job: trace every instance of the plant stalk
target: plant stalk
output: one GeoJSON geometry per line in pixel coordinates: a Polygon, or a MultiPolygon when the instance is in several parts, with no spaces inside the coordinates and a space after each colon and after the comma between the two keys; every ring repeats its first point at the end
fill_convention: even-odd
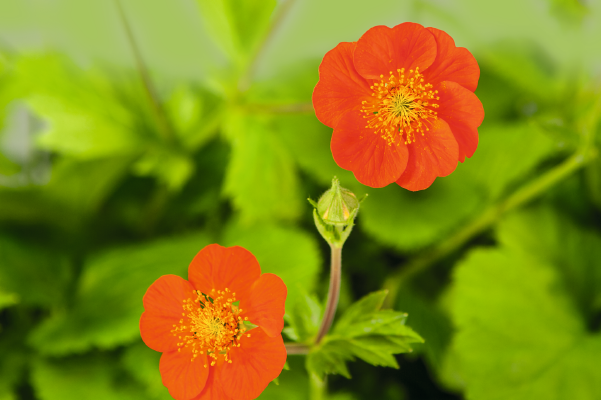
{"type": "Polygon", "coordinates": [[[341,282],[341,257],[342,247],[337,247],[331,244],[331,260],[330,281],[326,307],[324,312],[324,316],[322,322],[315,340],[315,344],[319,344],[322,339],[328,332],[332,324],[335,314],[339,298],[341,282]]]}

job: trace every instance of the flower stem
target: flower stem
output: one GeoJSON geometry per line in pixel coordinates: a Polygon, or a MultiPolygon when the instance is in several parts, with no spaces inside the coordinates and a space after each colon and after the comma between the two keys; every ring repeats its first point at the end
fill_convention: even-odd
{"type": "Polygon", "coordinates": [[[143,59],[122,5],[120,0],[115,0],[129,43],[133,53],[137,68],[154,115],[157,123],[158,129],[163,138],[168,141],[172,141],[176,138],[163,108],[151,79],[146,65],[143,59]]]}
{"type": "Polygon", "coordinates": [[[288,355],[301,355],[308,354],[309,350],[309,347],[305,345],[298,343],[285,343],[286,350],[288,355]]]}
{"type": "Polygon", "coordinates": [[[327,387],[327,383],[324,376],[323,380],[317,374],[310,372],[310,400],[325,400],[326,396],[327,387]]]}
{"type": "Polygon", "coordinates": [[[390,307],[395,303],[398,289],[414,276],[430,268],[440,259],[457,250],[475,236],[481,233],[490,227],[503,215],[507,212],[525,204],[544,193],[550,188],[597,157],[597,149],[584,148],[571,156],[562,163],[518,189],[504,200],[485,209],[483,213],[469,224],[444,241],[415,258],[402,268],[389,275],[384,284],[384,288],[388,290],[389,294],[385,301],[385,306],[390,307]]]}
{"type": "Polygon", "coordinates": [[[341,283],[341,257],[342,247],[331,245],[331,260],[330,281],[327,302],[322,322],[315,340],[315,344],[319,344],[319,343],[327,333],[331,327],[338,303],[341,283]]]}

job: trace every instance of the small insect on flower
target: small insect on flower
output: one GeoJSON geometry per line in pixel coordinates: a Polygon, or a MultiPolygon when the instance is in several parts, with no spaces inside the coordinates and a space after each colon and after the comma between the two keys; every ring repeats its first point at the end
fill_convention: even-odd
{"type": "Polygon", "coordinates": [[[443,31],[433,28],[427,28],[415,23],[406,22],[392,28],[377,26],[370,29],[356,42],[343,42],[326,54],[319,68],[319,80],[313,92],[313,103],[317,118],[332,129],[331,150],[336,163],[343,168],[352,171],[359,182],[372,187],[382,187],[394,182],[407,189],[414,191],[428,188],[437,177],[449,175],[460,162],[473,155],[478,143],[478,128],[483,121],[484,111],[481,103],[475,94],[480,72],[477,62],[467,49],[455,46],[453,39],[443,31]]]}
{"type": "Polygon", "coordinates": [[[285,284],[278,276],[268,273],[263,274],[255,257],[248,251],[240,247],[227,248],[214,244],[203,248],[191,262],[188,272],[189,281],[174,275],[162,276],[150,286],[143,299],[145,310],[141,317],[140,328],[142,338],[149,347],[162,353],[159,367],[163,383],[176,400],[248,400],[257,398],[268,384],[279,375],[284,366],[287,356],[282,337],[284,307],[287,291],[285,284]]]}

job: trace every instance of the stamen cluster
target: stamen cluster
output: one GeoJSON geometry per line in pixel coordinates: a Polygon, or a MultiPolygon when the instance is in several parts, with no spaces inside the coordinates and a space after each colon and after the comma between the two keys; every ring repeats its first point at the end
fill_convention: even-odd
{"type": "Polygon", "coordinates": [[[366,114],[362,117],[368,120],[366,128],[374,129],[374,133],[379,133],[389,146],[396,142],[397,146],[405,133],[405,145],[414,142],[416,132],[424,136],[424,130],[429,131],[428,127],[421,121],[430,118],[437,119],[437,113],[434,109],[439,108],[438,104],[430,103],[429,100],[439,100],[438,91],[432,89],[432,85],[424,82],[423,75],[419,73],[419,66],[415,70],[411,69],[406,76],[404,68],[398,69],[396,75],[391,70],[387,81],[384,80],[384,75],[380,75],[380,82],[375,82],[370,87],[373,91],[372,95],[373,99],[362,101],[362,112],[366,114]]]}
{"type": "MultiPolygon", "coordinates": [[[[234,304],[236,300],[236,295],[226,288],[222,291],[213,289],[209,295],[196,290],[192,293],[197,297],[193,300],[190,298],[183,300],[183,313],[178,325],[173,325],[172,333],[181,340],[177,344],[179,352],[184,348],[191,348],[192,357],[191,361],[205,352],[213,360],[209,363],[214,366],[219,355],[224,355],[225,361],[232,364],[232,360],[228,358],[228,351],[234,347],[240,347],[239,340],[246,331],[244,322],[248,317],[243,318],[239,315],[244,311],[234,304]]],[[[208,364],[203,365],[207,368],[208,364]]]]}

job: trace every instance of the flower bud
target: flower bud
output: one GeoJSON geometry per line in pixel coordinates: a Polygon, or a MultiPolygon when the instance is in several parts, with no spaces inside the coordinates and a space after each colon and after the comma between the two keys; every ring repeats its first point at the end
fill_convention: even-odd
{"type": "Polygon", "coordinates": [[[310,202],[315,208],[313,213],[316,226],[319,232],[330,245],[336,247],[341,247],[350,234],[354,223],[354,219],[357,214],[361,200],[358,200],[356,196],[349,190],[341,187],[338,180],[335,176],[332,181],[332,187],[322,195],[317,203],[309,199],[310,202]]]}
{"type": "Polygon", "coordinates": [[[317,211],[326,224],[339,225],[347,225],[351,215],[355,214],[359,207],[359,202],[355,194],[347,189],[341,187],[338,180],[335,176],[332,181],[332,187],[321,196],[317,204],[317,211]]]}

